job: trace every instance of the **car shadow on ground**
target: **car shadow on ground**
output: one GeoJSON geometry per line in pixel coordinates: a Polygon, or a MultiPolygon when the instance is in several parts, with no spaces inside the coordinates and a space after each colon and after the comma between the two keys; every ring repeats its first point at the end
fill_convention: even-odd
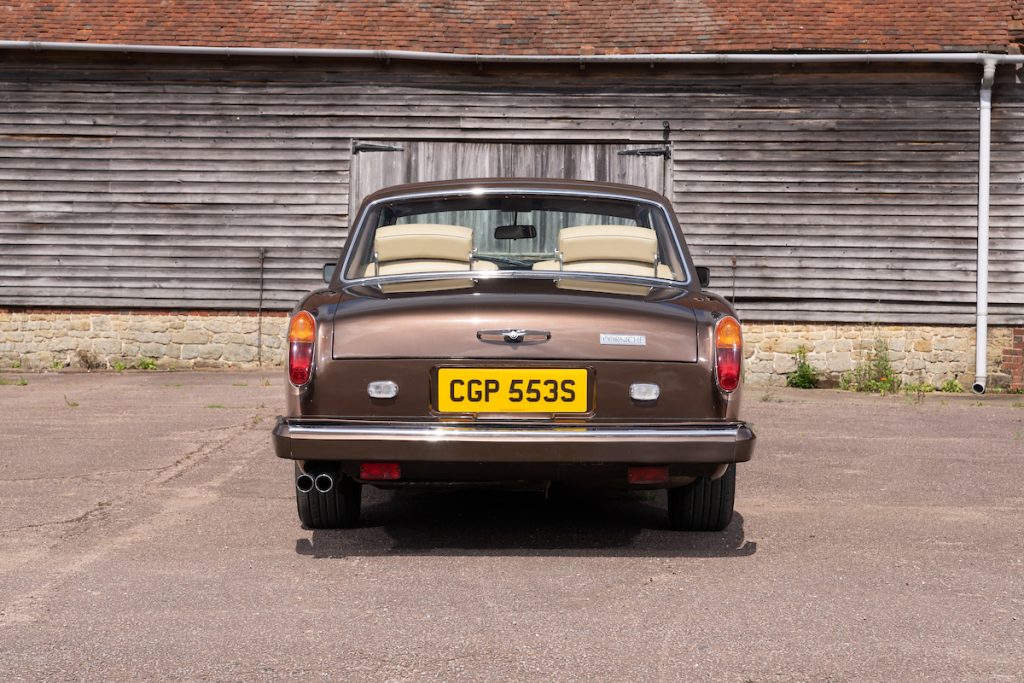
{"type": "Polygon", "coordinates": [[[736,512],[728,529],[717,533],[686,533],[668,529],[664,492],[560,491],[547,498],[540,492],[482,489],[366,491],[360,528],[346,530],[314,530],[311,537],[296,540],[296,553],[319,558],[396,554],[453,556],[458,555],[647,556],[740,557],[754,555],[758,544],[745,539],[743,516],[736,512]]]}

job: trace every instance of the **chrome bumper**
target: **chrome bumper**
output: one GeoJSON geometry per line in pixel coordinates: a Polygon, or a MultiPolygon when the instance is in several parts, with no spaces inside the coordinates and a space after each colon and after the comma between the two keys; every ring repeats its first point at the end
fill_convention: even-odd
{"type": "Polygon", "coordinates": [[[279,418],[273,432],[276,455],[282,458],[306,460],[362,461],[384,459],[402,461],[438,462],[565,463],[626,463],[649,464],[699,463],[730,463],[750,460],[755,439],[751,427],[741,422],[716,424],[700,423],[665,426],[542,426],[453,424],[329,422],[279,418]]]}

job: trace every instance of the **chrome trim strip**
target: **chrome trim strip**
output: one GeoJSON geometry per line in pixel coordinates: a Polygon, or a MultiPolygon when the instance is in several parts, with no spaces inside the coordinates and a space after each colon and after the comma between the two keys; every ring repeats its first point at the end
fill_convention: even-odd
{"type": "Polygon", "coordinates": [[[486,441],[493,440],[527,442],[585,442],[599,440],[617,440],[676,441],[684,439],[712,439],[724,441],[736,441],[743,426],[733,426],[718,428],[608,428],[553,426],[540,429],[523,429],[441,426],[435,427],[381,427],[365,425],[354,426],[334,425],[298,425],[285,422],[289,438],[300,440],[356,440],[371,439],[389,441],[486,441]]]}

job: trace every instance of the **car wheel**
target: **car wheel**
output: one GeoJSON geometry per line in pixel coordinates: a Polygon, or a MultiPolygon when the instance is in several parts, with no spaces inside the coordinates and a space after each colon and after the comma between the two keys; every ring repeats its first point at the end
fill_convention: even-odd
{"type": "Polygon", "coordinates": [[[733,513],[736,477],[735,464],[730,464],[723,476],[715,481],[703,476],[689,485],[668,489],[668,515],[670,524],[673,529],[689,531],[720,531],[725,529],[731,521],[733,513]]]}
{"type": "Polygon", "coordinates": [[[299,519],[305,527],[311,529],[329,529],[354,527],[358,522],[361,503],[361,485],[350,477],[335,471],[303,472],[295,462],[296,499],[299,519]],[[300,479],[308,476],[308,480],[300,479]]]}

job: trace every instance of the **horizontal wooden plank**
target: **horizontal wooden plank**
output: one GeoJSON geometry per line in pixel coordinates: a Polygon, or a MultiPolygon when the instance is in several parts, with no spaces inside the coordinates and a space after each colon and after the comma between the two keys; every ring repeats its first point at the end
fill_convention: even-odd
{"type": "Polygon", "coordinates": [[[105,134],[71,134],[68,130],[47,134],[37,131],[19,130],[0,134],[0,156],[16,156],[43,152],[46,156],[58,152],[70,156],[76,154],[93,155],[99,150],[112,156],[120,149],[123,158],[167,158],[167,149],[180,150],[184,158],[207,158],[232,155],[236,158],[262,159],[283,156],[290,158],[301,158],[307,155],[315,159],[342,159],[350,153],[351,141],[346,137],[293,137],[286,134],[258,137],[243,135],[226,135],[178,136],[154,130],[152,135],[139,136],[122,134],[116,136],[105,134]],[[282,146],[282,140],[287,140],[287,145],[282,146]]]}
{"type": "MultiPolygon", "coordinates": [[[[738,308],[741,319],[746,322],[822,322],[884,324],[935,324],[936,320],[942,320],[943,324],[958,325],[969,325],[973,323],[973,316],[965,313],[919,313],[912,311],[867,312],[831,310],[811,310],[795,307],[765,310],[752,305],[745,307],[741,304],[738,308]]],[[[994,324],[1008,324],[1008,322],[992,323],[994,324]]]]}
{"type": "MultiPolygon", "coordinates": [[[[974,263],[951,261],[941,265],[926,261],[915,262],[874,260],[868,261],[857,261],[837,259],[765,259],[737,258],[737,275],[750,287],[769,286],[776,280],[791,280],[796,277],[800,286],[821,288],[857,286],[862,288],[861,280],[872,279],[878,287],[893,288],[893,282],[922,283],[954,287],[964,291],[974,291],[976,282],[974,263]]],[[[1003,261],[994,261],[1005,265],[990,269],[989,282],[1024,283],[1024,273],[1010,269],[1017,260],[1008,258],[1003,261]]],[[[717,273],[730,277],[732,263],[728,257],[702,255],[699,264],[709,266],[717,273]]]]}
{"type": "MultiPolygon", "coordinates": [[[[783,260],[798,259],[808,263],[824,261],[831,263],[837,262],[863,265],[882,262],[893,264],[898,267],[937,269],[959,269],[965,262],[972,261],[976,253],[973,248],[920,250],[911,248],[901,249],[881,249],[868,244],[860,248],[848,247],[827,248],[819,246],[812,240],[807,240],[807,246],[785,246],[781,245],[764,247],[750,246],[746,243],[727,242],[723,240],[717,242],[707,241],[691,245],[691,253],[717,253],[722,261],[734,256],[748,263],[753,262],[783,265],[783,260]]],[[[1020,255],[1007,253],[1007,257],[1020,255]]]]}
{"type": "MultiPolygon", "coordinates": [[[[58,200],[79,195],[106,194],[106,196],[127,197],[126,201],[132,201],[131,197],[135,195],[204,195],[210,197],[305,197],[336,196],[347,193],[347,188],[335,178],[329,183],[298,182],[290,181],[262,183],[254,176],[245,181],[179,182],[128,182],[103,179],[91,180],[65,180],[46,185],[44,181],[31,178],[23,180],[0,180],[0,199],[11,201],[40,198],[58,200]]],[[[236,201],[254,201],[246,198],[236,201]]]]}
{"type": "Polygon", "coordinates": [[[247,254],[260,247],[271,247],[300,249],[305,252],[324,249],[340,249],[340,244],[333,238],[310,238],[298,246],[294,238],[270,237],[254,237],[248,244],[240,239],[222,236],[201,237],[181,234],[137,238],[121,237],[111,239],[101,236],[88,238],[83,236],[73,244],[61,244],[55,249],[53,241],[29,236],[16,243],[8,241],[0,246],[4,254],[24,254],[57,253],[64,255],[105,253],[126,256],[150,253],[189,253],[201,249],[216,248],[220,254],[247,254]],[[248,251],[239,252],[243,248],[248,251]]]}
{"type": "Polygon", "coordinates": [[[331,116],[310,116],[301,108],[287,116],[260,114],[255,115],[137,114],[124,107],[113,113],[64,111],[51,113],[35,113],[22,110],[5,112],[0,109],[0,131],[19,129],[50,132],[58,126],[71,132],[110,133],[165,129],[178,130],[185,124],[193,131],[242,129],[247,131],[288,130],[299,134],[309,130],[328,131],[335,129],[417,127],[498,129],[508,127],[545,130],[557,127],[586,127],[609,130],[642,126],[661,127],[661,121],[668,121],[677,137],[699,132],[702,137],[728,136],[743,139],[762,139],[767,133],[783,136],[796,134],[853,136],[863,140],[865,132],[875,132],[880,137],[911,134],[948,139],[977,139],[976,122],[966,117],[952,120],[922,116],[912,118],[801,116],[784,120],[772,119],[752,120],[730,117],[687,119],[667,111],[647,115],[643,112],[611,108],[581,112],[550,107],[528,108],[521,102],[515,107],[516,117],[510,117],[508,109],[486,114],[478,110],[443,109],[410,100],[396,102],[399,106],[384,109],[378,104],[360,111],[353,107],[331,116]]]}
{"type": "Polygon", "coordinates": [[[243,171],[232,171],[228,170],[204,172],[172,171],[137,169],[125,171],[108,169],[83,169],[53,170],[41,168],[29,168],[7,169],[0,163],[0,190],[21,190],[43,182],[60,183],[60,190],[99,191],[101,185],[106,184],[111,189],[119,191],[131,191],[148,186],[163,186],[171,183],[186,184],[191,188],[222,187],[228,191],[235,185],[251,185],[268,186],[276,192],[294,191],[304,185],[332,185],[335,192],[340,187],[347,193],[348,173],[339,171],[327,172],[294,171],[290,172],[249,170],[243,171]]]}
{"type": "MultiPolygon", "coordinates": [[[[846,180],[791,182],[773,182],[769,180],[726,180],[719,182],[694,181],[685,177],[677,177],[674,181],[675,192],[683,194],[718,195],[722,193],[734,193],[734,196],[749,195],[748,201],[755,201],[765,195],[780,195],[789,199],[789,203],[800,203],[806,195],[831,195],[834,201],[851,201],[862,196],[892,202],[901,201],[903,197],[942,197],[946,202],[957,201],[962,197],[975,204],[977,199],[977,185],[958,182],[952,176],[947,182],[933,183],[894,182],[879,184],[868,182],[850,182],[846,180]]],[[[1020,186],[1003,185],[991,187],[992,194],[1020,192],[1020,186]]]]}
{"type": "MultiPolygon", "coordinates": [[[[449,132],[445,137],[466,137],[493,139],[515,135],[525,138],[549,139],[560,134],[581,139],[598,139],[602,137],[622,140],[645,139],[658,130],[652,123],[647,131],[639,130],[633,121],[610,120],[599,126],[594,121],[585,126],[580,120],[537,119],[528,126],[513,119],[506,125],[499,125],[500,120],[462,118],[457,120],[408,117],[398,122],[381,122],[376,126],[366,119],[304,127],[270,128],[264,130],[298,141],[323,144],[343,129],[347,137],[372,138],[401,126],[403,137],[434,138],[441,130],[449,132]]],[[[45,124],[0,124],[0,136],[68,136],[158,138],[174,137],[200,139],[255,139],[263,129],[226,126],[190,126],[182,122],[177,125],[160,126],[45,124]]],[[[836,144],[837,137],[845,144],[857,143],[872,148],[891,142],[907,144],[908,131],[902,130],[870,130],[818,131],[811,130],[765,131],[752,129],[736,131],[704,131],[699,135],[702,144],[715,143],[745,144],[798,142],[836,144]]],[[[937,143],[977,144],[977,132],[951,131],[920,131],[913,136],[918,144],[937,143]]],[[[1011,141],[1024,142],[1023,135],[1008,136],[1011,141]]]]}
{"type": "Polygon", "coordinates": [[[405,108],[428,111],[444,116],[508,117],[510,110],[521,110],[524,118],[537,118],[550,114],[582,118],[624,115],[638,119],[676,120],[722,124],[722,107],[729,106],[732,112],[729,123],[746,121],[767,123],[807,120],[863,121],[952,122],[969,129],[976,122],[975,101],[937,107],[906,101],[904,107],[880,106],[870,101],[844,106],[822,102],[810,93],[803,101],[786,106],[744,106],[744,99],[726,105],[717,98],[686,92],[664,91],[630,99],[629,109],[623,110],[623,96],[563,93],[557,98],[544,97],[542,93],[479,92],[468,98],[464,91],[433,91],[398,87],[388,88],[353,88],[343,94],[324,95],[313,89],[300,94],[304,107],[298,108],[274,95],[260,90],[243,95],[188,92],[184,96],[147,91],[133,93],[135,97],[114,99],[109,92],[86,95],[78,92],[27,90],[10,87],[0,95],[0,115],[17,114],[63,116],[71,112],[87,112],[98,116],[225,117],[249,118],[338,117],[364,112],[387,114],[381,107],[382,97],[405,108]]]}
{"type": "MultiPolygon", "coordinates": [[[[150,288],[162,290],[203,291],[210,289],[230,289],[234,291],[259,291],[259,279],[258,272],[249,274],[231,273],[216,277],[211,276],[205,277],[199,272],[191,273],[180,272],[174,276],[147,276],[143,270],[132,273],[126,273],[118,277],[119,288],[150,288]]],[[[73,276],[60,277],[29,275],[6,279],[1,288],[12,288],[19,287],[27,288],[59,286],[88,289],[94,287],[102,287],[110,281],[103,272],[92,275],[77,274],[73,276]]],[[[294,278],[277,273],[275,278],[264,281],[264,288],[268,290],[294,290],[322,280],[318,277],[294,278]]]]}
{"type": "Polygon", "coordinates": [[[6,175],[21,172],[72,173],[76,174],[102,172],[118,174],[161,174],[152,178],[166,179],[166,175],[182,173],[220,177],[242,173],[265,174],[308,174],[314,177],[335,174],[341,178],[348,178],[348,162],[333,155],[325,160],[304,159],[300,153],[293,154],[295,158],[278,160],[266,159],[264,155],[254,155],[252,159],[234,160],[208,152],[201,160],[178,157],[119,159],[98,154],[91,158],[69,158],[60,156],[60,150],[52,157],[38,156],[45,153],[46,149],[33,149],[32,153],[7,156],[0,153],[0,167],[6,175]]]}
{"type": "MultiPolygon", "coordinates": [[[[950,193],[938,192],[911,194],[889,194],[877,192],[851,193],[801,192],[797,199],[793,193],[784,191],[772,192],[729,192],[691,191],[679,187],[675,192],[677,212],[687,205],[785,205],[800,209],[806,205],[830,205],[833,211],[838,211],[842,205],[867,205],[886,215],[898,215],[902,210],[919,214],[918,204],[940,213],[962,207],[969,211],[976,211],[976,196],[966,193],[950,193]]],[[[771,211],[777,210],[772,206],[771,211]]]]}
{"type": "MultiPolygon", "coordinates": [[[[787,168],[759,163],[747,163],[740,169],[698,168],[680,168],[680,164],[674,167],[674,182],[679,183],[721,182],[738,184],[773,183],[827,184],[832,183],[867,184],[871,185],[884,184],[898,186],[909,184],[933,185],[938,184],[949,184],[977,188],[976,179],[969,177],[969,173],[978,171],[976,165],[963,163],[962,168],[937,168],[929,163],[918,169],[904,168],[900,170],[859,168],[852,165],[848,168],[825,167],[824,164],[790,164],[787,168]]],[[[1024,174],[999,174],[992,179],[1004,183],[1019,183],[1024,174]]]]}
{"type": "MultiPolygon", "coordinates": [[[[198,299],[154,299],[141,296],[132,296],[130,291],[102,297],[102,308],[119,309],[175,309],[198,310],[243,311],[256,311],[257,301],[247,297],[243,298],[198,299]]],[[[0,294],[0,304],[7,306],[45,307],[94,309],[98,308],[96,295],[71,296],[66,292],[55,292],[51,291],[45,294],[0,294]]],[[[305,292],[286,297],[264,297],[263,310],[270,312],[290,310],[305,292]]]]}
{"type": "MultiPolygon", "coordinates": [[[[0,270],[16,276],[29,273],[54,274],[102,272],[109,274],[116,272],[142,272],[156,276],[158,270],[179,269],[183,271],[198,271],[208,269],[212,271],[231,273],[237,271],[260,272],[259,248],[252,248],[248,259],[244,253],[231,258],[205,250],[180,256],[152,255],[142,255],[120,259],[112,259],[106,255],[67,255],[50,253],[19,256],[16,263],[0,263],[0,270]]],[[[266,272],[277,271],[276,275],[282,273],[299,277],[320,277],[323,265],[328,262],[335,262],[341,249],[336,249],[328,256],[328,250],[312,250],[308,252],[298,252],[292,249],[268,249],[265,253],[263,266],[266,272]]]]}
{"type": "Polygon", "coordinates": [[[164,226],[195,227],[201,229],[212,226],[219,230],[231,230],[235,228],[254,229],[282,229],[301,234],[307,229],[313,230],[328,229],[335,232],[347,229],[348,218],[347,214],[322,213],[304,214],[296,213],[284,215],[278,214],[232,211],[228,213],[196,213],[150,204],[147,209],[124,213],[22,211],[0,212],[0,230],[21,232],[25,230],[64,229],[79,232],[129,232],[136,228],[143,231],[148,228],[158,232],[169,232],[164,226]]]}
{"type": "MultiPolygon", "coordinates": [[[[313,223],[305,224],[298,222],[290,225],[280,221],[275,225],[260,226],[244,221],[233,223],[194,223],[190,221],[170,221],[163,225],[133,222],[124,224],[102,223],[87,224],[79,223],[72,224],[54,223],[42,224],[6,223],[0,222],[0,242],[24,242],[19,238],[27,235],[76,238],[84,236],[108,243],[103,238],[120,235],[139,236],[209,236],[251,241],[269,237],[289,238],[290,244],[298,247],[297,230],[303,240],[323,238],[337,240],[339,244],[343,243],[348,230],[341,226],[319,226],[313,223]]],[[[54,239],[48,239],[40,243],[54,243],[54,239]]]]}
{"type": "MultiPolygon", "coordinates": [[[[168,212],[245,215],[257,212],[256,202],[233,203],[215,202],[205,202],[194,196],[187,202],[181,202],[180,195],[171,200],[161,199],[155,196],[148,197],[149,203],[137,201],[112,201],[108,198],[96,198],[92,201],[5,201],[0,197],[0,214],[12,209],[19,212],[96,213],[144,214],[160,207],[168,212]]],[[[348,212],[347,204],[312,203],[306,204],[286,202],[259,202],[258,212],[267,215],[281,214],[290,215],[342,215],[348,212]]],[[[236,195],[234,201],[242,201],[236,195]]]]}

